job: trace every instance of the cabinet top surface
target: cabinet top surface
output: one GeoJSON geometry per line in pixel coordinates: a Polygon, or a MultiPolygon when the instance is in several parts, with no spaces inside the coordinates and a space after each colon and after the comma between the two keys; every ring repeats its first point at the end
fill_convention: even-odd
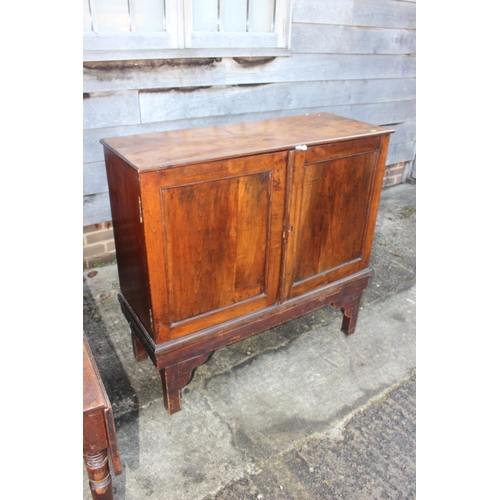
{"type": "Polygon", "coordinates": [[[255,121],[251,121],[197,128],[133,135],[103,139],[101,143],[116,153],[138,170],[146,170],[232,157],[291,149],[299,145],[311,145],[337,141],[360,137],[390,133],[390,129],[326,113],[317,113],[255,121]]]}

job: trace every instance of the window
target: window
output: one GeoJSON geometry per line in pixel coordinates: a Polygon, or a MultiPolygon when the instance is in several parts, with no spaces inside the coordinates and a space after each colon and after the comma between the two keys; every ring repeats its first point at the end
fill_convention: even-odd
{"type": "Polygon", "coordinates": [[[198,53],[209,48],[211,55],[258,55],[272,51],[277,55],[288,48],[290,27],[290,0],[83,0],[84,60],[108,58],[110,52],[115,52],[115,58],[138,57],[176,57],[175,50],[182,50],[180,57],[186,56],[186,50],[198,53]],[[159,54],[166,49],[170,54],[159,54]]]}

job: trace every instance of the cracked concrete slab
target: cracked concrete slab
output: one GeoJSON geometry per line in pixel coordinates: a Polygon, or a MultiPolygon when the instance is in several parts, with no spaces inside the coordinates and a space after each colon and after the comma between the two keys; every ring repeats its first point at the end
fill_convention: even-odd
{"type": "Polygon", "coordinates": [[[295,500],[351,499],[368,500],[391,498],[416,499],[416,456],[415,452],[416,432],[416,378],[415,373],[409,379],[400,383],[370,405],[364,407],[348,421],[343,429],[335,435],[318,435],[287,452],[277,455],[265,463],[262,470],[227,485],[214,496],[209,496],[204,500],[241,500],[253,498],[295,500]]]}
{"type": "Polygon", "coordinates": [[[211,406],[236,430],[236,444],[245,452],[263,461],[282,450],[287,450],[314,433],[325,431],[339,422],[356,407],[367,403],[370,398],[407,376],[415,367],[415,287],[374,306],[365,307],[360,313],[356,334],[346,338],[338,329],[338,324],[320,327],[302,335],[282,348],[267,352],[253,359],[209,380],[205,387],[198,389],[209,401],[211,406]]]}
{"type": "Polygon", "coordinates": [[[204,397],[193,391],[185,401],[181,412],[171,416],[166,415],[162,401],[158,399],[140,408],[136,419],[129,419],[117,428],[117,433],[120,437],[120,451],[124,473],[115,480],[116,497],[129,500],[156,499],[191,499],[202,498],[209,492],[217,491],[229,481],[237,480],[257,470],[250,459],[233,445],[233,436],[229,424],[210,409],[204,397]]]}

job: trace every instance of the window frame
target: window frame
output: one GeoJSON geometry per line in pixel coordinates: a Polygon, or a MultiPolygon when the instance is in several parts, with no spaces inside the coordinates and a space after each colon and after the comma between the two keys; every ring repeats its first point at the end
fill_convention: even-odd
{"type": "MultiPolygon", "coordinates": [[[[290,56],[292,0],[276,0],[275,33],[232,33],[192,32],[192,0],[164,0],[167,14],[167,27],[164,33],[131,32],[119,34],[84,32],[83,39],[83,61],[122,60],[174,58],[199,57],[246,57],[269,56],[290,56]]],[[[95,0],[89,0],[91,6],[95,0]]]]}

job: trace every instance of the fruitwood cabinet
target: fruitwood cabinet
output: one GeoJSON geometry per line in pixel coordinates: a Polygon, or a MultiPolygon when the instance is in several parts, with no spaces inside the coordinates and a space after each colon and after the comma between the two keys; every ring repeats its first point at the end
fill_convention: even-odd
{"type": "Polygon", "coordinates": [[[342,331],[348,335],[354,332],[362,292],[367,286],[370,274],[369,261],[388,146],[391,130],[324,113],[200,128],[103,139],[120,284],[119,302],[131,328],[135,355],[138,360],[150,357],[162,376],[165,405],[170,414],[180,410],[180,389],[189,382],[193,369],[205,362],[212,351],[268,329],[328,304],[343,309],[342,331]]]}

